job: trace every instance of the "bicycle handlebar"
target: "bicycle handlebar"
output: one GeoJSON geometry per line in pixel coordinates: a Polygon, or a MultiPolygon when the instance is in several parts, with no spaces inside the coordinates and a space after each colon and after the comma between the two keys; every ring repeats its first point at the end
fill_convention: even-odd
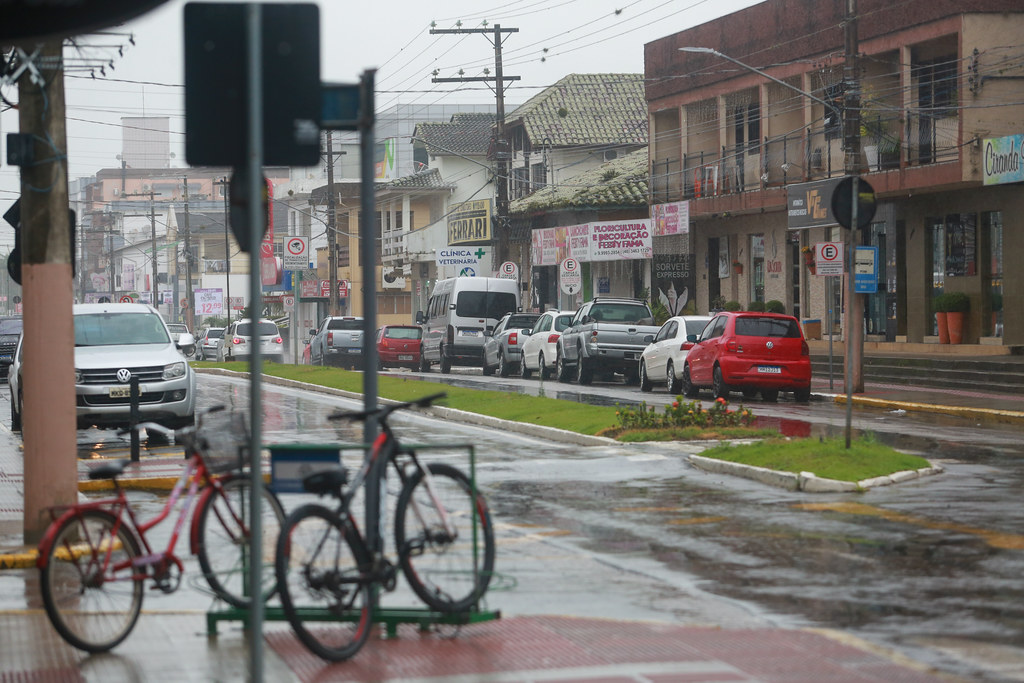
{"type": "Polygon", "coordinates": [[[327,419],[332,421],[341,420],[364,421],[374,417],[378,423],[383,423],[392,412],[413,407],[428,407],[435,401],[447,396],[447,392],[439,392],[411,401],[384,406],[368,411],[351,411],[335,413],[328,416],[327,419]]]}
{"type": "MultiPolygon", "coordinates": [[[[176,440],[180,437],[193,433],[197,430],[197,426],[193,425],[176,430],[168,428],[160,424],[150,421],[146,421],[118,431],[118,435],[125,435],[134,431],[139,432],[143,429],[154,431],[168,437],[175,436],[176,440]]],[[[222,404],[218,404],[202,412],[202,416],[207,415],[225,410],[226,406],[222,404]]]]}

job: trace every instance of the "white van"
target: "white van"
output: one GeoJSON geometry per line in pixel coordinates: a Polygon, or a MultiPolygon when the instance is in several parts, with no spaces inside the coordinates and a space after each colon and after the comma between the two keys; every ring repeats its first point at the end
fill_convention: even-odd
{"type": "Polygon", "coordinates": [[[416,322],[424,328],[421,356],[421,371],[428,371],[431,364],[438,363],[442,373],[448,373],[452,365],[480,366],[485,332],[490,331],[505,314],[520,311],[520,294],[518,281],[508,279],[483,277],[457,277],[437,281],[429,300],[427,311],[417,312],[416,322]]]}

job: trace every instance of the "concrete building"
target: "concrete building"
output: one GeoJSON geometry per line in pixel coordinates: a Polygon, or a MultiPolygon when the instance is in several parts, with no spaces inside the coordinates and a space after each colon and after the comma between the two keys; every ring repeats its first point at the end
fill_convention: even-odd
{"type": "MultiPolygon", "coordinates": [[[[939,341],[932,301],[940,292],[964,292],[971,298],[965,343],[1010,348],[1024,344],[1024,272],[1006,267],[1024,252],[1024,199],[1019,186],[1024,176],[1008,168],[1022,140],[1024,113],[1024,12],[1014,0],[967,0],[960,2],[861,0],[857,1],[861,91],[861,149],[854,150],[862,176],[876,190],[877,214],[863,233],[862,245],[877,247],[876,293],[867,294],[864,322],[868,342],[910,345],[939,341]]],[[[689,212],[685,227],[670,238],[694,263],[696,308],[704,311],[725,300],[737,300],[745,309],[751,302],[777,299],[799,318],[824,320],[843,307],[844,278],[811,274],[803,253],[816,244],[847,239],[831,213],[830,197],[844,167],[841,113],[820,103],[843,102],[843,4],[811,0],[771,0],[645,45],[646,96],[650,115],[651,209],[689,212]],[[712,48],[746,66],[711,55],[680,51],[684,47],[712,48]],[[773,82],[748,67],[764,72],[792,87],[773,82]]]]}

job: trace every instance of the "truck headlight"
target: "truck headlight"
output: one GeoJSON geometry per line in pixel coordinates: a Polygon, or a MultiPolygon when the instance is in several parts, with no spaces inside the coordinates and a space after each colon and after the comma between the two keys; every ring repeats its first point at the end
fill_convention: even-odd
{"type": "Polygon", "coordinates": [[[185,376],[187,366],[185,362],[175,362],[164,367],[162,375],[162,380],[169,380],[185,376]]]}

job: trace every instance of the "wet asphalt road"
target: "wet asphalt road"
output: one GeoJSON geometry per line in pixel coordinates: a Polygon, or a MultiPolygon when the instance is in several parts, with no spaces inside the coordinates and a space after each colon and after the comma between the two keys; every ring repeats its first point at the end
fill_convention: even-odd
{"type": "MultiPolygon", "coordinates": [[[[855,428],[875,432],[880,440],[936,460],[947,469],[943,475],[857,494],[804,494],[692,469],[684,457],[698,448],[685,444],[577,447],[412,415],[396,421],[400,436],[419,443],[471,442],[476,445],[479,482],[489,501],[498,531],[498,582],[487,603],[505,614],[556,614],[668,620],[728,626],[795,625],[836,628],[899,651],[942,670],[983,681],[1024,680],[1024,511],[1018,501],[1024,478],[1024,450],[1018,430],[971,425],[958,418],[855,410],[855,428]]],[[[327,423],[326,415],[351,401],[264,385],[265,441],[360,442],[361,428],[327,423]]],[[[782,421],[790,429],[811,435],[841,433],[846,409],[829,404],[753,403],[755,414],[782,421]]],[[[248,405],[248,382],[204,375],[200,380],[201,403],[225,402],[241,411],[248,405]]],[[[586,391],[608,401],[669,399],[617,385],[595,385],[586,391]]],[[[116,447],[112,432],[86,435],[81,444],[107,440],[116,447]]],[[[484,378],[455,374],[455,382],[476,384],[484,378]]],[[[209,600],[196,588],[188,599],[202,606],[209,600]]],[[[561,393],[574,393],[576,386],[545,383],[561,393]]],[[[490,380],[487,385],[514,384],[523,380],[490,380]]],[[[401,592],[386,598],[408,605],[401,592]]],[[[0,576],[5,594],[13,577],[0,576]]],[[[159,599],[147,601],[147,609],[159,609],[159,599]]],[[[286,498],[286,510],[299,502],[286,498]]]]}

